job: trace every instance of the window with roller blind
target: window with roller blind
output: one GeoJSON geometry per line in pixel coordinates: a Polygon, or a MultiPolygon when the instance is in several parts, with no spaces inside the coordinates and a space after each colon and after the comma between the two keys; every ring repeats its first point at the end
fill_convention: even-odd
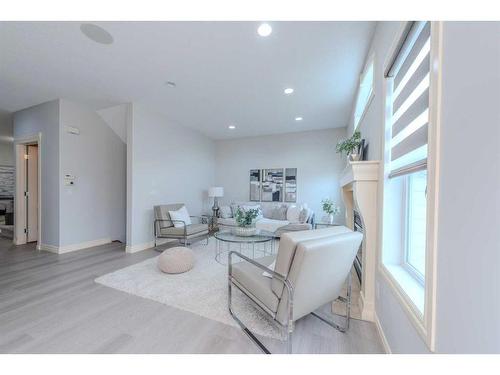
{"type": "Polygon", "coordinates": [[[387,220],[389,227],[386,232],[390,233],[393,253],[385,257],[386,266],[401,285],[422,315],[424,310],[424,293],[426,266],[427,186],[427,162],[429,119],[430,61],[431,40],[430,39],[430,22],[412,22],[391,64],[386,71],[387,87],[387,107],[388,111],[387,126],[390,134],[386,140],[386,167],[388,171],[387,196],[389,209],[392,220],[387,220]]]}
{"type": "Polygon", "coordinates": [[[442,64],[442,22],[418,22],[403,23],[388,52],[388,58],[383,67],[384,72],[383,89],[385,104],[385,115],[383,143],[383,178],[380,182],[383,195],[381,233],[382,244],[379,261],[379,271],[386,284],[392,291],[402,309],[431,351],[435,348],[436,274],[439,176],[439,134],[441,103],[440,97],[442,64]]]}
{"type": "Polygon", "coordinates": [[[391,134],[392,134],[391,147],[390,178],[426,169],[427,161],[427,140],[429,117],[430,56],[430,22],[415,22],[409,31],[401,49],[394,61],[387,75],[392,81],[392,93],[390,94],[392,103],[391,134]]]}

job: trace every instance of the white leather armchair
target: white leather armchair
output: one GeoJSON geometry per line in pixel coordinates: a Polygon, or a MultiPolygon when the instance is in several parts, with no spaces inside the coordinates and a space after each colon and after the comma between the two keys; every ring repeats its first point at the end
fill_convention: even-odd
{"type": "Polygon", "coordinates": [[[342,332],[348,330],[350,315],[350,272],[355,256],[363,237],[359,232],[354,232],[343,226],[322,229],[288,233],[282,235],[277,255],[253,260],[233,251],[229,253],[228,276],[228,306],[230,313],[244,331],[264,352],[269,353],[267,349],[253,334],[232,310],[232,288],[236,287],[268,314],[285,330],[286,338],[287,352],[292,353],[292,337],[294,322],[310,313],[342,332]],[[340,326],[314,312],[318,308],[339,298],[348,306],[345,326],[340,326]],[[348,280],[348,289],[346,299],[340,296],[344,283],[348,280]],[[267,268],[276,259],[275,270],[267,268]],[[271,274],[272,279],[263,275],[263,270],[271,274]],[[243,261],[233,263],[236,257],[243,261]]]}

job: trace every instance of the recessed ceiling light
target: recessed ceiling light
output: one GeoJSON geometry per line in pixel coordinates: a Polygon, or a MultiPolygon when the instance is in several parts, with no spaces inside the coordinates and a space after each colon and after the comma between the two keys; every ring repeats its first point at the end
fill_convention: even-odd
{"type": "Polygon", "coordinates": [[[176,87],[176,83],[172,81],[168,81],[167,80],[166,85],[172,88],[175,88],[176,87]]]}
{"type": "Polygon", "coordinates": [[[272,32],[272,28],[269,24],[265,23],[262,23],[258,28],[258,30],[257,31],[260,36],[265,37],[269,36],[272,32]]]}
{"type": "Polygon", "coordinates": [[[236,128],[234,125],[229,125],[228,128],[232,130],[236,128]]]}
{"type": "Polygon", "coordinates": [[[299,116],[300,117],[295,117],[295,121],[302,121],[303,119],[303,118],[299,116]]]}
{"type": "Polygon", "coordinates": [[[293,93],[294,91],[294,89],[292,88],[285,88],[284,90],[284,94],[289,95],[293,93]]]}
{"type": "Polygon", "coordinates": [[[81,32],[87,37],[93,41],[102,44],[112,44],[114,40],[111,34],[107,31],[101,27],[94,24],[89,23],[85,23],[80,26],[81,32]]]}

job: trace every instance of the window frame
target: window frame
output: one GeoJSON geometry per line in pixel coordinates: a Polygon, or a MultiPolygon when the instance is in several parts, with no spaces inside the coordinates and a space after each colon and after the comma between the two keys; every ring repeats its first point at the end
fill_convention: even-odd
{"type": "Polygon", "coordinates": [[[404,176],[404,197],[405,201],[403,205],[404,207],[404,215],[405,225],[403,237],[403,245],[401,257],[401,264],[406,271],[420,284],[424,287],[425,285],[425,275],[420,272],[415,266],[410,263],[408,259],[409,255],[409,232],[410,210],[411,210],[409,202],[411,198],[410,179],[413,173],[404,176]]]}
{"type": "Polygon", "coordinates": [[[353,113],[353,132],[355,132],[360,124],[364,118],[367,111],[375,95],[374,91],[375,81],[375,55],[373,52],[366,61],[362,72],[359,77],[359,81],[356,96],[356,100],[353,113]],[[368,98],[358,120],[356,121],[357,118],[356,115],[360,98],[362,83],[365,77],[370,66],[372,66],[372,77],[370,91],[368,98]]]}
{"type": "MultiPolygon", "coordinates": [[[[380,199],[382,208],[379,213],[379,235],[378,272],[386,283],[417,332],[431,351],[435,351],[437,275],[437,250],[439,181],[440,171],[439,166],[440,144],[441,96],[442,48],[442,21],[430,21],[431,31],[429,106],[429,121],[427,171],[427,205],[425,286],[420,288],[423,293],[423,307],[422,312],[417,308],[408,291],[414,286],[419,285],[402,267],[384,263],[386,248],[384,238],[388,226],[384,226],[386,206],[391,201],[387,196],[390,167],[391,132],[387,125],[392,126],[392,104],[388,99],[388,93],[393,91],[393,80],[389,78],[384,78],[382,87],[384,110],[382,143],[383,157],[380,170],[380,199]],[[406,276],[404,282],[411,287],[406,290],[402,287],[401,282],[406,276]]],[[[412,22],[403,22],[390,48],[383,66],[385,73],[389,69],[412,22]]],[[[388,259],[392,258],[389,253],[388,259]]]]}

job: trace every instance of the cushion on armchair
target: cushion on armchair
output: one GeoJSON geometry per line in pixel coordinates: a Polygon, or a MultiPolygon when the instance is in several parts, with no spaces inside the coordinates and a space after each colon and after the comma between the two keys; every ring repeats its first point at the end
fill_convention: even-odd
{"type": "Polygon", "coordinates": [[[174,227],[179,228],[180,228],[184,227],[184,223],[187,225],[191,225],[192,224],[191,219],[187,210],[185,206],[184,206],[179,209],[174,211],[169,211],[170,218],[173,220],[180,220],[178,221],[174,221],[173,222],[174,227]],[[185,223],[180,222],[178,222],[182,221],[185,223]]]}
{"type": "MultiPolygon", "coordinates": [[[[232,268],[233,276],[233,282],[247,294],[254,297],[253,300],[266,311],[273,316],[276,312],[279,304],[279,299],[272,290],[272,279],[269,278],[262,275],[262,270],[247,262],[239,262],[234,264],[232,268]]],[[[274,261],[275,257],[273,255],[256,259],[256,261],[267,267],[274,261]]]]}
{"type": "Polygon", "coordinates": [[[169,213],[170,210],[174,211],[181,208],[185,205],[181,203],[173,203],[175,204],[158,205],[154,206],[154,210],[155,220],[159,220],[156,224],[157,230],[161,229],[159,228],[173,227],[169,213]]]}
{"type": "MultiPolygon", "coordinates": [[[[192,224],[186,226],[186,236],[206,234],[204,233],[208,231],[208,224],[192,224]]],[[[175,227],[161,228],[160,233],[161,235],[170,236],[184,236],[184,226],[181,227],[175,227]]]]}

